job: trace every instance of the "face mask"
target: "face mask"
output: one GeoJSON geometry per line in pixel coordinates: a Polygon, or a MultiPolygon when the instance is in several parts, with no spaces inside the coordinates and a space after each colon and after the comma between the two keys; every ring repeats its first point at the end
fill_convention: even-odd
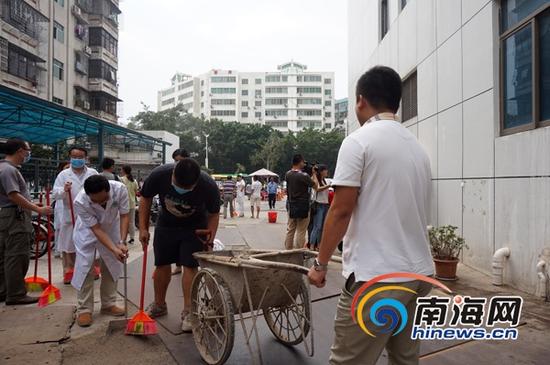
{"type": "Polygon", "coordinates": [[[172,186],[177,193],[181,195],[192,191],[194,189],[187,189],[181,188],[177,186],[173,183],[172,182],[172,186]]]}
{"type": "Polygon", "coordinates": [[[83,159],[71,158],[70,163],[71,163],[71,167],[76,168],[80,168],[84,167],[85,163],[85,159],[83,159]]]}
{"type": "Polygon", "coordinates": [[[23,163],[28,163],[31,159],[31,153],[29,152],[30,153],[26,156],[25,157],[23,163]]]}

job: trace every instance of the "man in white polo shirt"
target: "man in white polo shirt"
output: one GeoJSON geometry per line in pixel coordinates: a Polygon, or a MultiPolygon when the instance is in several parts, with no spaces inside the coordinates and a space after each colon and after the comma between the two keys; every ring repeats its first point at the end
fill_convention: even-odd
{"type": "MultiPolygon", "coordinates": [[[[396,117],[401,97],[401,79],[395,71],[387,67],[375,66],[359,78],[356,89],[356,114],[361,126],[344,140],[340,149],[334,178],[332,184],[335,188],[334,200],[327,216],[318,258],[309,273],[310,282],[320,288],[326,283],[326,266],[334,250],[343,237],[343,274],[347,280],[340,297],[335,323],[335,338],[330,357],[330,364],[375,364],[385,347],[388,352],[389,364],[418,364],[419,342],[411,339],[411,327],[417,297],[427,295],[431,289],[431,285],[421,281],[409,281],[397,279],[387,281],[401,281],[400,285],[414,290],[417,294],[395,290],[381,292],[368,302],[362,313],[367,328],[374,328],[369,316],[370,304],[382,298],[395,298],[407,308],[409,320],[404,330],[392,337],[393,332],[376,333],[376,337],[368,336],[351,318],[351,305],[355,291],[365,282],[379,275],[397,272],[406,272],[433,276],[433,264],[426,231],[431,182],[429,158],[412,133],[402,126],[396,117]]],[[[386,284],[382,282],[369,287],[363,295],[386,284]]]]}

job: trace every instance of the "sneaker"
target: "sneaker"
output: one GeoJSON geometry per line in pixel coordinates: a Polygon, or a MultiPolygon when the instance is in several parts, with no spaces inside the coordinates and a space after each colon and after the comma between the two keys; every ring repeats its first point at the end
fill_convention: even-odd
{"type": "Polygon", "coordinates": [[[37,303],[39,301],[39,297],[34,297],[27,295],[24,296],[18,299],[12,300],[7,300],[5,304],[9,306],[14,305],[24,305],[37,303]]]}
{"type": "Polygon", "coordinates": [[[181,317],[182,319],[181,330],[184,332],[192,332],[194,326],[193,315],[191,314],[187,311],[182,311],[181,317]]]}
{"type": "Polygon", "coordinates": [[[115,305],[113,305],[113,306],[105,308],[100,309],[100,313],[113,316],[121,316],[125,314],[124,309],[115,305]]]}
{"type": "Polygon", "coordinates": [[[155,318],[167,315],[167,306],[166,304],[160,305],[153,301],[146,309],[147,313],[151,318],[155,318]]]}
{"type": "Polygon", "coordinates": [[[77,319],[77,324],[81,327],[89,327],[92,323],[93,322],[92,318],[92,314],[88,312],[86,312],[78,314],[77,319]]]}
{"type": "Polygon", "coordinates": [[[172,275],[176,275],[182,273],[182,269],[181,266],[176,266],[174,270],[172,271],[172,275]]]}

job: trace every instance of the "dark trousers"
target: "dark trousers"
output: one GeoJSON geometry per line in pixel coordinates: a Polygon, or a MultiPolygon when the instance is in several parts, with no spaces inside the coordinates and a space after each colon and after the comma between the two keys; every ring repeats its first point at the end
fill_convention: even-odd
{"type": "Polygon", "coordinates": [[[18,208],[0,208],[0,298],[4,298],[8,301],[12,301],[20,299],[27,294],[24,280],[29,266],[29,257],[32,232],[32,226],[29,213],[18,213],[18,208]]]}
{"type": "Polygon", "coordinates": [[[270,194],[268,195],[269,209],[275,209],[275,206],[277,194],[270,194]]]}

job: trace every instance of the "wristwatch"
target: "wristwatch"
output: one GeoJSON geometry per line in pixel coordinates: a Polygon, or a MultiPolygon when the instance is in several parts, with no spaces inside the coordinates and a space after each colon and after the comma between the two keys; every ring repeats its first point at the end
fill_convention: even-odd
{"type": "Polygon", "coordinates": [[[315,258],[314,263],[314,270],[317,271],[327,271],[328,269],[328,264],[322,264],[317,260],[319,259],[315,258]]]}

